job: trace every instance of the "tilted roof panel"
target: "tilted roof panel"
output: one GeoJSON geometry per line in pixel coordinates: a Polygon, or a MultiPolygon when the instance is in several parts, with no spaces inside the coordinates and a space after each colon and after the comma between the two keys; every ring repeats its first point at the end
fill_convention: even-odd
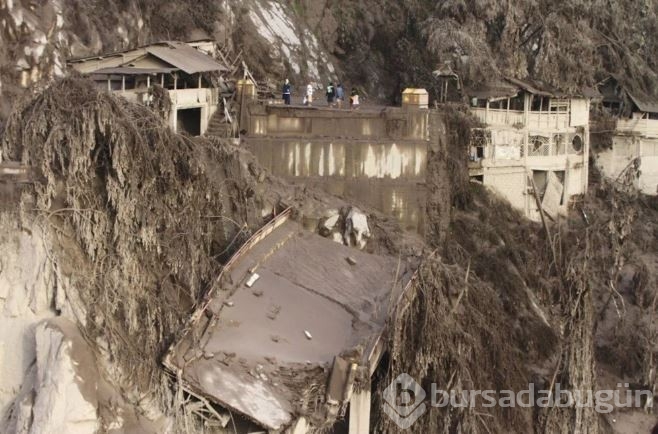
{"type": "Polygon", "coordinates": [[[146,51],[151,54],[179,69],[188,74],[193,74],[202,72],[221,71],[227,71],[227,68],[211,57],[184,43],[174,42],[170,42],[165,44],[161,44],[145,47],[146,51]]]}

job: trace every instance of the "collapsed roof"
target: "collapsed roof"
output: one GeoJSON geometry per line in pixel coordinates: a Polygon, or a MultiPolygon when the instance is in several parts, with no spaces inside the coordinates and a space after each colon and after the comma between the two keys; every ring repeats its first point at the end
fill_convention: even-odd
{"type": "Polygon", "coordinates": [[[658,113],[658,98],[652,96],[641,90],[626,83],[624,79],[615,75],[612,75],[598,84],[599,90],[603,96],[603,101],[613,103],[621,103],[628,100],[637,107],[640,111],[648,113],[658,113]]]}
{"type": "Polygon", "coordinates": [[[642,94],[636,93],[627,92],[630,98],[640,111],[650,113],[658,113],[658,101],[650,99],[648,96],[642,94]]]}
{"type": "Polygon", "coordinates": [[[170,349],[164,365],[177,375],[189,390],[238,413],[268,430],[280,430],[290,426],[301,414],[310,420],[329,420],[337,414],[327,410],[327,405],[344,405],[355,380],[356,371],[369,378],[382,353],[383,335],[389,314],[412,278],[412,267],[395,258],[364,253],[307,231],[283,214],[258,232],[228,263],[204,306],[195,313],[182,338],[170,349]]]}

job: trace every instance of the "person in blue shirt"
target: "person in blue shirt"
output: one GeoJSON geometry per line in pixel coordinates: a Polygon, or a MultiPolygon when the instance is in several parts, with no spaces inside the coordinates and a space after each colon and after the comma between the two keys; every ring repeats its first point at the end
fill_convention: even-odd
{"type": "Polygon", "coordinates": [[[342,107],[343,102],[345,98],[345,92],[343,87],[341,83],[339,83],[336,88],[336,100],[338,108],[341,109],[342,107]]]}
{"type": "Polygon", "coordinates": [[[284,84],[283,87],[282,94],[283,92],[283,98],[285,105],[290,105],[291,103],[291,87],[290,83],[288,79],[286,79],[284,84]]]}

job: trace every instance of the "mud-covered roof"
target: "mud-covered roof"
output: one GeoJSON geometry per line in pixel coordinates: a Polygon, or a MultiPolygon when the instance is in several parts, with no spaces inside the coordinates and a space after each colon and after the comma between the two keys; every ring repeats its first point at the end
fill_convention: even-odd
{"type": "Polygon", "coordinates": [[[466,89],[466,94],[470,97],[481,99],[510,98],[519,94],[519,88],[503,80],[498,80],[485,83],[482,83],[472,88],[466,89]]]}
{"type": "Polygon", "coordinates": [[[557,88],[541,81],[529,79],[520,79],[512,77],[506,77],[503,79],[489,81],[491,82],[482,83],[467,90],[466,95],[480,99],[510,98],[517,95],[522,91],[541,96],[558,98],[581,97],[594,99],[601,98],[601,94],[596,89],[589,87],[583,87],[579,92],[573,93],[564,92],[557,88]]]}
{"type": "Polygon", "coordinates": [[[598,89],[603,96],[603,100],[607,102],[621,103],[628,98],[640,111],[650,113],[658,113],[658,97],[652,96],[629,83],[625,77],[621,77],[616,75],[612,75],[607,78],[598,84],[598,89]]]}
{"type": "Polygon", "coordinates": [[[528,79],[519,79],[512,77],[506,77],[506,80],[512,84],[529,93],[541,96],[554,97],[559,97],[563,95],[559,90],[540,81],[528,79]]]}
{"type": "Polygon", "coordinates": [[[177,68],[146,68],[124,67],[110,67],[106,68],[102,68],[94,71],[90,74],[111,75],[115,74],[120,75],[145,75],[149,74],[170,73],[177,70],[177,68]]]}
{"type": "MultiPolygon", "coordinates": [[[[201,72],[228,71],[228,67],[222,64],[210,56],[198,50],[187,43],[178,41],[164,41],[138,47],[133,49],[119,51],[105,54],[69,59],[68,63],[80,63],[92,60],[101,60],[125,55],[129,53],[147,53],[161,60],[175,68],[188,74],[192,74],[201,72]]],[[[120,66],[128,68],[130,67],[122,65],[120,66]]]]}
{"type": "Polygon", "coordinates": [[[229,70],[224,66],[211,57],[205,54],[183,42],[169,41],[168,42],[145,47],[145,50],[156,57],[178,68],[188,74],[192,74],[201,72],[222,71],[229,70]]]}
{"type": "Polygon", "coordinates": [[[647,96],[637,92],[632,93],[630,92],[626,92],[630,98],[640,111],[648,113],[658,113],[658,100],[652,99],[647,96]]]}
{"type": "Polygon", "coordinates": [[[283,216],[255,236],[236,254],[223,271],[218,290],[210,296],[208,304],[196,313],[187,332],[168,354],[165,364],[172,371],[179,372],[186,387],[227,408],[238,412],[267,429],[278,430],[289,426],[299,414],[301,402],[313,386],[323,395],[335,357],[351,353],[352,362],[368,368],[385,327],[391,305],[396,302],[413,273],[410,266],[398,262],[398,258],[368,254],[342,245],[305,230],[297,223],[283,216]]]}

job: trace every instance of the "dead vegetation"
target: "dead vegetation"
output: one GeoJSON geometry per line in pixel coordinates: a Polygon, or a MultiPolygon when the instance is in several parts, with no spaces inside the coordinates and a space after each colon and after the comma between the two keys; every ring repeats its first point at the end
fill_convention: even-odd
{"type": "MultiPolygon", "coordinates": [[[[446,244],[439,245],[442,255],[425,259],[409,307],[395,317],[395,332],[390,338],[389,364],[377,382],[380,392],[400,373],[405,372],[420,381],[427,391],[432,382],[440,389],[460,394],[465,390],[521,390],[533,382],[536,390],[553,390],[559,382],[561,389],[578,390],[584,395],[600,387],[597,371],[612,371],[613,375],[644,389],[655,390],[656,328],[654,324],[657,296],[653,283],[658,258],[655,245],[657,215],[649,200],[641,197],[628,184],[593,184],[591,195],[575,209],[570,218],[552,226],[550,239],[540,225],[528,222],[506,204],[477,185],[471,186],[471,202],[455,210],[446,244]],[[623,289],[624,270],[631,265],[628,289],[623,289]]],[[[433,408],[412,427],[412,432],[527,433],[602,433],[607,422],[591,408],[574,406],[544,409],[483,409],[479,405],[474,408],[433,408]]],[[[399,432],[388,417],[379,417],[377,429],[383,432],[399,432]]]]}
{"type": "Polygon", "coordinates": [[[58,265],[79,294],[84,316],[80,321],[90,342],[96,343],[120,370],[124,384],[136,386],[140,399],[153,400],[168,390],[159,364],[160,358],[200,297],[212,284],[220,269],[220,259],[229,255],[259,222],[252,175],[231,149],[205,140],[188,138],[173,134],[155,113],[146,108],[96,90],[92,81],[65,79],[55,83],[41,94],[18,108],[8,122],[3,141],[3,156],[32,166],[40,182],[34,184],[33,199],[22,203],[29,216],[35,214],[52,227],[61,248],[58,265]]]}

